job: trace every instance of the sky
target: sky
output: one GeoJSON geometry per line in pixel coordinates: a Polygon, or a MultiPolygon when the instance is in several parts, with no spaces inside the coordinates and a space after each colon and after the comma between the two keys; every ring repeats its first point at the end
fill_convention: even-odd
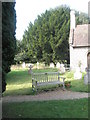
{"type": "Polygon", "coordinates": [[[51,8],[53,9],[57,7],[58,6],[62,5],[66,5],[70,7],[72,9],[79,10],[77,11],[88,13],[88,3],[90,0],[16,0],[16,6],[15,4],[16,14],[17,18],[16,16],[17,21],[16,26],[17,27],[16,30],[16,39],[21,40],[25,30],[25,28],[26,30],[30,22],[34,23],[34,21],[37,17],[37,15],[40,15],[51,8]]]}

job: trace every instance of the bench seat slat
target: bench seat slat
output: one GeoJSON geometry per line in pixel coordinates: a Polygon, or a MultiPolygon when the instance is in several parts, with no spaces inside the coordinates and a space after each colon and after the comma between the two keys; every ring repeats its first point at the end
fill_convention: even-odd
{"type": "Polygon", "coordinates": [[[54,82],[51,81],[49,82],[45,82],[37,83],[37,86],[41,86],[50,85],[63,84],[63,82],[57,81],[52,81],[54,82]]]}

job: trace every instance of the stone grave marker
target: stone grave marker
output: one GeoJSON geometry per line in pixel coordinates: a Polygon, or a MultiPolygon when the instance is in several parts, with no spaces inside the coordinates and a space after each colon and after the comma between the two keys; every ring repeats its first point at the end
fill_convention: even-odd
{"type": "Polygon", "coordinates": [[[26,68],[25,61],[24,63],[23,61],[22,66],[23,69],[26,68]]]}
{"type": "Polygon", "coordinates": [[[50,68],[54,68],[54,63],[50,63],[50,68]]]}
{"type": "Polygon", "coordinates": [[[65,73],[65,69],[64,64],[60,64],[60,71],[61,73],[65,73]]]}
{"type": "Polygon", "coordinates": [[[56,68],[60,69],[60,63],[58,62],[57,61],[56,68]]]}
{"type": "Polygon", "coordinates": [[[87,69],[86,72],[87,72],[85,76],[84,77],[84,84],[87,84],[85,85],[90,84],[90,69],[87,69]]]}
{"type": "Polygon", "coordinates": [[[39,69],[39,62],[37,62],[37,69],[39,69]]]}
{"type": "Polygon", "coordinates": [[[80,68],[78,67],[77,66],[76,71],[74,74],[74,79],[80,80],[81,78],[82,80],[82,73],[80,72],[80,68]]]}
{"type": "Polygon", "coordinates": [[[32,74],[32,70],[33,66],[31,64],[29,67],[28,73],[31,74],[32,74]]]}

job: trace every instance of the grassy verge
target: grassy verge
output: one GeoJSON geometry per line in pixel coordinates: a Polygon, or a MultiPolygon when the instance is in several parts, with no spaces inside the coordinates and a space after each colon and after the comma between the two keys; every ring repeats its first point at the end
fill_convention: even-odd
{"type": "Polygon", "coordinates": [[[67,72],[63,75],[61,76],[64,76],[66,79],[66,81],[71,81],[71,88],[69,90],[80,92],[89,92],[90,91],[89,88],[88,90],[89,86],[84,84],[84,75],[86,74],[82,73],[82,79],[80,80],[74,80],[74,72],[67,72]]]}
{"type": "Polygon", "coordinates": [[[34,102],[30,102],[14,103],[3,103],[3,118],[88,118],[88,99],[80,99],[78,100],[68,100],[64,101],[66,100],[56,101],[50,101],[34,102]]]}
{"type": "MultiPolygon", "coordinates": [[[[10,95],[31,95],[35,94],[32,90],[32,83],[31,76],[32,75],[28,74],[28,70],[20,70],[16,71],[11,71],[7,76],[7,86],[6,90],[3,95],[5,96],[10,95]]],[[[60,75],[66,78],[66,81],[71,81],[71,88],[68,90],[83,92],[88,92],[88,85],[85,85],[84,82],[83,77],[82,80],[74,80],[74,73],[72,72],[65,72],[67,73],[60,75]]],[[[35,69],[32,71],[36,73],[37,72],[41,73],[42,72],[55,72],[59,70],[55,69],[41,69],[37,70],[39,69],[35,69]]],[[[57,86],[47,86],[47,89],[53,89],[57,86]]],[[[46,89],[46,85],[44,88],[46,89]]],[[[84,74],[83,75],[84,77],[84,74]]]]}
{"type": "MultiPolygon", "coordinates": [[[[13,71],[12,70],[9,74],[8,72],[7,79],[6,83],[7,82],[6,90],[3,95],[3,96],[12,95],[33,95],[34,93],[32,90],[32,83],[31,76],[32,75],[28,74],[28,70],[17,70],[13,71]]],[[[34,69],[33,71],[34,73],[39,72],[39,73],[44,72],[55,72],[58,70],[56,69],[41,69],[37,70],[39,69],[34,69]]]]}

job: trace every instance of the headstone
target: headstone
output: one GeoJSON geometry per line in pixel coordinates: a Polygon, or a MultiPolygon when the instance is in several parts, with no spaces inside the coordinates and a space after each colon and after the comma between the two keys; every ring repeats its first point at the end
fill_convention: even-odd
{"type": "Polygon", "coordinates": [[[87,72],[85,76],[84,77],[84,84],[87,84],[85,85],[90,84],[90,69],[86,69],[88,70],[85,72],[87,72]]]}
{"type": "Polygon", "coordinates": [[[74,79],[80,80],[81,78],[82,80],[82,73],[80,72],[80,68],[78,67],[77,66],[76,71],[74,74],[74,79]]]}
{"type": "Polygon", "coordinates": [[[26,68],[25,62],[22,63],[22,68],[26,68]]]}
{"type": "Polygon", "coordinates": [[[54,63],[50,63],[50,68],[54,68],[54,63]]]}
{"type": "Polygon", "coordinates": [[[65,69],[64,64],[60,64],[60,71],[61,73],[65,73],[65,69]]]}
{"type": "Polygon", "coordinates": [[[37,69],[39,69],[39,62],[37,62],[37,69]]]}
{"type": "Polygon", "coordinates": [[[29,68],[28,73],[31,74],[32,74],[32,67],[34,66],[30,65],[29,68]]]}
{"type": "Polygon", "coordinates": [[[59,68],[60,70],[60,63],[58,62],[57,61],[56,68],[59,68]]]}

